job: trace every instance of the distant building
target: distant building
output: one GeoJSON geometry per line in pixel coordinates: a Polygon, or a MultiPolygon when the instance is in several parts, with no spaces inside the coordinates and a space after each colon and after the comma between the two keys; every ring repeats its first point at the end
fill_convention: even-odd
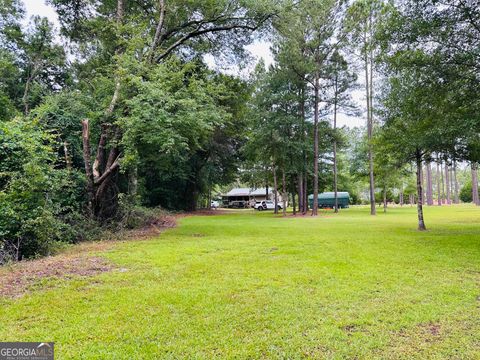
{"type": "MultiPolygon", "coordinates": [[[[270,200],[274,201],[274,194],[272,189],[268,187],[268,194],[266,188],[255,189],[247,188],[234,188],[227,193],[222,196],[222,204],[224,207],[239,208],[244,208],[251,207],[257,201],[270,200]]],[[[280,193],[278,193],[277,198],[279,203],[283,200],[280,193]]]]}

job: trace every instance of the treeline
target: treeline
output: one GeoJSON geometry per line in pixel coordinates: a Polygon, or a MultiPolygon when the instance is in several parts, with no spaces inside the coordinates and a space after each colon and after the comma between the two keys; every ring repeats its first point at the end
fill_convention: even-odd
{"type": "Polygon", "coordinates": [[[307,0],[301,2],[275,21],[273,47],[276,63],[265,72],[259,65],[255,74],[252,104],[254,124],[248,145],[254,166],[248,166],[257,170],[257,183],[261,183],[262,174],[272,174],[274,187],[285,194],[290,191],[298,199],[300,211],[306,212],[308,205],[305,195],[313,193],[312,216],[317,214],[316,200],[319,189],[350,191],[357,181],[368,181],[371,215],[376,215],[376,202],[386,202],[393,190],[399,194],[398,202],[403,203],[405,192],[418,207],[418,228],[426,230],[422,207],[423,203],[433,204],[433,190],[436,186],[437,204],[458,202],[460,196],[456,174],[457,164],[470,164],[472,201],[479,205],[477,168],[480,157],[480,125],[478,87],[480,77],[478,51],[480,44],[480,8],[471,2],[455,1],[446,4],[428,0],[406,1],[359,0],[349,4],[332,0],[307,0]],[[345,130],[336,128],[338,112],[357,112],[348,94],[362,83],[366,129],[343,150],[345,130]],[[338,152],[349,155],[349,183],[338,185],[338,152]],[[330,168],[334,178],[325,185],[321,166],[330,168]],[[416,177],[413,193],[405,188],[413,170],[416,177]],[[438,170],[437,184],[433,184],[431,166],[444,167],[438,170]],[[361,74],[358,82],[355,74],[361,74]]]}

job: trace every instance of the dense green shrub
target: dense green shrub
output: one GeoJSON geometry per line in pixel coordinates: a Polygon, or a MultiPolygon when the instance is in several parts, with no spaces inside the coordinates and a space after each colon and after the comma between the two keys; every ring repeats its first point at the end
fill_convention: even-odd
{"type": "MultiPolygon", "coordinates": [[[[473,201],[472,198],[472,182],[470,181],[468,182],[466,182],[464,186],[462,188],[459,195],[462,202],[466,203],[470,203],[473,201]]],[[[479,190],[480,192],[480,188],[479,186],[479,190]]]]}
{"type": "Polygon", "coordinates": [[[55,169],[55,157],[52,137],[41,128],[37,122],[18,119],[0,123],[0,199],[0,250],[3,255],[0,262],[6,261],[8,257],[19,259],[49,254],[56,244],[62,242],[75,242],[83,237],[76,225],[81,217],[80,213],[83,201],[82,196],[84,185],[83,176],[73,170],[55,169]]]}

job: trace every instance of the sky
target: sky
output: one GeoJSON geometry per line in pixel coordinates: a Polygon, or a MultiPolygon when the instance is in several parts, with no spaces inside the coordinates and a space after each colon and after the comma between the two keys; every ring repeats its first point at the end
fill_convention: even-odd
{"type": "MultiPolygon", "coordinates": [[[[220,70],[233,75],[243,75],[243,76],[254,68],[256,63],[262,58],[267,66],[273,63],[273,57],[270,48],[270,43],[263,41],[256,41],[245,47],[251,54],[253,58],[253,62],[247,65],[243,71],[236,68],[227,70],[222,69],[220,70]]],[[[27,19],[34,15],[38,15],[46,17],[58,28],[58,16],[52,7],[46,5],[45,0],[23,0],[27,13],[27,19]]],[[[342,114],[338,114],[337,119],[337,123],[339,127],[344,126],[352,127],[365,125],[366,120],[362,117],[353,117],[342,114]]],[[[355,91],[352,95],[353,100],[362,108],[362,106],[365,101],[361,91],[355,91]]],[[[213,56],[205,55],[205,60],[210,67],[217,68],[213,56]]]]}

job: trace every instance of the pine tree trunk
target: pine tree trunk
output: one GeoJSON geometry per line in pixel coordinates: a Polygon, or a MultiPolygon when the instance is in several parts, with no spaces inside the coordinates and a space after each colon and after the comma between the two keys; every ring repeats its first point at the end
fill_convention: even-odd
{"type": "Polygon", "coordinates": [[[446,195],[446,203],[449,205],[451,205],[450,189],[449,170],[448,164],[446,160],[444,170],[445,168],[445,179],[446,189],[445,187],[446,195]]]}
{"type": "Polygon", "coordinates": [[[318,168],[319,152],[318,133],[319,111],[319,75],[316,71],[315,77],[314,100],[314,179],[313,190],[314,188],[313,201],[312,216],[317,216],[318,212],[318,168]]]}
{"type": "MultiPolygon", "coordinates": [[[[307,152],[303,148],[303,168],[302,179],[303,181],[301,185],[302,191],[302,215],[305,215],[307,212],[309,207],[308,200],[308,189],[307,185],[308,175],[307,167],[308,161],[307,156],[307,152]]],[[[307,139],[307,132],[305,128],[305,121],[306,117],[305,110],[305,89],[302,85],[301,91],[300,112],[302,123],[302,135],[305,143],[307,139]]]]}
{"type": "Polygon", "coordinates": [[[278,214],[278,190],[277,183],[276,166],[274,162],[272,166],[273,167],[273,171],[274,187],[274,213],[277,214],[278,214]]]}
{"type": "Polygon", "coordinates": [[[265,199],[267,200],[269,199],[269,195],[268,178],[268,168],[269,167],[265,166],[265,173],[266,171],[265,180],[265,191],[266,189],[265,195],[265,199]]]}
{"type": "Polygon", "coordinates": [[[421,154],[419,150],[417,150],[416,156],[417,174],[416,179],[417,177],[417,195],[418,199],[417,204],[418,226],[418,230],[421,231],[425,231],[426,227],[424,222],[423,209],[423,197],[422,180],[421,182],[422,176],[422,158],[421,154]]]}
{"type": "Polygon", "coordinates": [[[404,204],[404,195],[403,190],[402,190],[399,195],[399,199],[400,205],[402,208],[404,204]]]}
{"type": "Polygon", "coordinates": [[[303,177],[301,172],[298,176],[298,195],[299,205],[298,203],[299,208],[299,212],[302,213],[304,212],[304,205],[303,200],[304,202],[303,195],[303,177]]]}
{"type": "Polygon", "coordinates": [[[471,163],[472,184],[472,199],[474,204],[478,206],[480,206],[480,202],[478,188],[478,164],[474,162],[471,163]]]}
{"type": "Polygon", "coordinates": [[[387,211],[387,191],[386,187],[384,187],[383,192],[383,208],[385,214],[387,211]]]}
{"type": "Polygon", "coordinates": [[[451,204],[455,204],[455,193],[454,188],[455,190],[454,177],[453,161],[451,165],[449,168],[450,187],[450,194],[451,204]]]}
{"type": "Polygon", "coordinates": [[[426,167],[427,189],[427,205],[432,206],[433,204],[433,192],[432,177],[432,173],[431,164],[429,161],[426,163],[426,167]]]}
{"type": "Polygon", "coordinates": [[[444,173],[444,169],[443,162],[441,159],[440,164],[440,170],[441,188],[442,194],[441,198],[442,200],[442,204],[444,204],[446,203],[445,198],[446,200],[445,193],[445,188],[444,173]]]}
{"type": "Polygon", "coordinates": [[[207,206],[205,207],[209,210],[213,209],[212,208],[211,204],[212,200],[211,194],[212,194],[211,188],[211,184],[209,184],[208,189],[207,202],[207,206]]]}
{"type": "Polygon", "coordinates": [[[282,197],[283,203],[282,210],[283,216],[286,216],[286,208],[288,195],[286,191],[286,179],[285,170],[286,169],[282,168],[282,197]]]}
{"type": "Polygon", "coordinates": [[[296,205],[296,196],[295,192],[293,192],[291,193],[292,199],[292,204],[293,210],[292,208],[293,214],[295,216],[297,212],[296,205]]]}
{"type": "Polygon", "coordinates": [[[453,173],[454,179],[454,183],[455,195],[454,193],[455,199],[455,204],[459,204],[460,203],[459,198],[459,186],[457,176],[457,170],[456,159],[454,162],[453,173]]]}
{"type": "Polygon", "coordinates": [[[335,94],[334,108],[333,127],[335,139],[334,138],[333,149],[333,163],[334,185],[334,209],[335,213],[338,213],[338,186],[337,165],[337,143],[336,139],[337,117],[337,97],[336,99],[337,94],[335,94]]]}
{"type": "MultiPolygon", "coordinates": [[[[422,185],[422,189],[425,189],[426,188],[425,183],[426,180],[424,176],[423,168],[423,164],[422,163],[421,179],[422,185]]],[[[422,205],[425,205],[425,196],[423,196],[422,203],[422,205]]]]}
{"type": "Polygon", "coordinates": [[[370,95],[371,88],[370,84],[369,63],[367,52],[365,52],[364,58],[366,87],[367,107],[367,124],[368,146],[369,170],[369,185],[370,205],[371,215],[376,215],[375,198],[374,171],[372,142],[373,134],[373,120],[371,104],[371,93],[370,95]]]}
{"type": "Polygon", "coordinates": [[[441,178],[440,173],[439,158],[437,153],[436,169],[437,191],[437,205],[440,206],[442,205],[441,188],[441,178]]]}
{"type": "Polygon", "coordinates": [[[308,212],[309,208],[308,195],[308,173],[309,172],[305,171],[304,180],[304,187],[303,191],[304,197],[304,211],[303,215],[304,215],[308,212]]]}

